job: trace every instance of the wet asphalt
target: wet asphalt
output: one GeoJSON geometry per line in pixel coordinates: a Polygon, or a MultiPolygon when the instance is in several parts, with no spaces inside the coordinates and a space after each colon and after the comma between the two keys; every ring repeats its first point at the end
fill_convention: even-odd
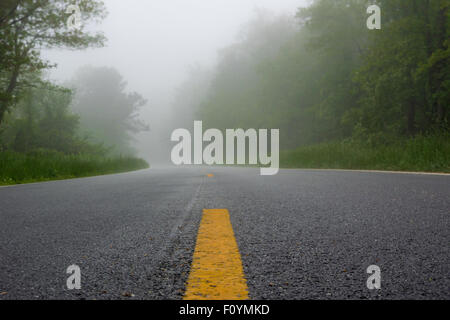
{"type": "Polygon", "coordinates": [[[239,248],[251,299],[297,300],[302,299],[450,299],[450,176],[367,172],[299,170],[281,170],[277,176],[259,176],[259,169],[190,167],[186,168],[160,168],[115,175],[23,185],[0,188],[0,299],[181,299],[184,292],[203,209],[224,208],[229,210],[233,228],[239,248]],[[66,268],[75,264],[81,268],[81,290],[68,290],[66,268]],[[381,268],[381,290],[369,290],[365,284],[369,276],[366,271],[371,264],[381,268]]]}

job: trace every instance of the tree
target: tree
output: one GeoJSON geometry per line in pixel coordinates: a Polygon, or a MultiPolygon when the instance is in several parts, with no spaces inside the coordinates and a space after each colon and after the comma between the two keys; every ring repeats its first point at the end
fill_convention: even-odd
{"type": "MultiPolygon", "coordinates": [[[[212,73],[208,92],[204,94],[203,101],[199,101],[197,109],[198,115],[204,121],[205,126],[224,129],[229,128],[247,127],[256,128],[266,128],[272,114],[268,115],[259,102],[259,97],[261,93],[261,66],[268,60],[278,55],[281,48],[295,35],[296,27],[294,20],[287,16],[275,16],[265,11],[258,11],[254,19],[243,29],[237,42],[221,50],[218,65],[214,73],[212,73]]],[[[190,95],[186,93],[185,98],[190,95]]]]}
{"type": "MultiPolygon", "coordinates": [[[[42,87],[38,88],[30,88],[23,92],[22,98],[17,104],[16,108],[10,113],[2,134],[2,142],[5,148],[11,150],[18,152],[27,153],[42,150],[53,152],[59,152],[67,154],[90,153],[100,154],[106,150],[99,145],[95,145],[89,144],[79,136],[79,117],[70,110],[73,95],[70,90],[48,83],[42,87]]],[[[39,79],[40,75],[35,74],[34,77],[39,79]]]]}
{"type": "Polygon", "coordinates": [[[69,15],[65,13],[68,4],[77,4],[81,10],[83,22],[86,23],[94,19],[103,19],[106,13],[103,3],[98,0],[2,0],[0,7],[0,126],[1,126],[6,112],[17,102],[23,89],[35,85],[26,81],[26,74],[52,67],[51,63],[40,58],[40,50],[44,48],[65,47],[75,49],[82,49],[91,46],[103,46],[105,39],[101,33],[93,34],[85,30],[83,23],[79,30],[71,30],[67,28],[66,22],[69,15]]]}
{"type": "Polygon", "coordinates": [[[382,8],[384,24],[381,30],[372,34],[369,50],[364,58],[364,64],[355,73],[355,80],[359,87],[360,95],[359,107],[353,111],[352,121],[356,122],[359,133],[378,137],[412,136],[418,133],[429,133],[435,130],[445,128],[448,124],[448,108],[450,104],[450,71],[449,67],[450,59],[450,53],[448,39],[448,26],[449,20],[448,9],[449,5],[448,1],[434,0],[417,1],[383,0],[378,2],[382,8]]]}
{"type": "Polygon", "coordinates": [[[91,136],[91,140],[95,142],[103,142],[108,146],[114,147],[114,151],[117,153],[129,154],[135,152],[130,144],[132,140],[132,134],[148,130],[148,126],[138,119],[138,110],[148,102],[142,96],[135,92],[130,93],[126,92],[126,83],[118,71],[113,68],[103,67],[91,67],[87,66],[80,69],[69,85],[74,88],[75,96],[73,109],[80,117],[80,121],[81,129],[87,131],[91,136]]]}
{"type": "Polygon", "coordinates": [[[310,7],[299,10],[297,18],[300,29],[290,18],[260,16],[251,24],[241,41],[223,51],[211,88],[200,108],[201,114],[207,125],[220,128],[246,127],[259,128],[280,128],[282,148],[293,148],[301,144],[313,143],[346,137],[351,134],[351,129],[342,125],[341,118],[354,104],[352,89],[352,72],[361,62],[361,58],[367,45],[365,40],[367,36],[365,0],[316,0],[310,7]]]}
{"type": "MultiPolygon", "coordinates": [[[[449,0],[313,0],[309,6],[299,9],[297,16],[300,28],[291,30],[282,20],[258,19],[239,42],[223,50],[207,91],[202,93],[198,119],[204,120],[205,126],[220,128],[280,128],[281,148],[288,149],[310,144],[334,141],[356,141],[365,144],[386,144],[402,138],[409,138],[419,134],[434,134],[449,130],[450,104],[450,69],[449,0]],[[382,19],[382,30],[369,30],[366,23],[368,5],[373,3],[381,7],[382,19]]],[[[183,97],[189,97],[189,91],[183,97]]]]}

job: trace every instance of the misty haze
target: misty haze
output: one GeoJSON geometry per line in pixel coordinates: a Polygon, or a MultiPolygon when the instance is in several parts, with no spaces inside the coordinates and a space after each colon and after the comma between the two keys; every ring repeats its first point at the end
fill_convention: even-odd
{"type": "MultiPolygon", "coordinates": [[[[170,318],[220,318],[253,316],[270,319],[283,319],[282,312],[300,314],[305,306],[297,300],[448,300],[450,296],[450,22],[450,0],[0,0],[0,300],[147,300],[145,312],[170,318]]],[[[314,314],[333,309],[312,307],[314,314]]],[[[348,317],[350,305],[342,304],[348,317]]]]}
{"type": "MultiPolygon", "coordinates": [[[[262,25],[278,18],[288,20],[295,29],[294,17],[298,8],[307,2],[302,0],[262,1],[253,0],[209,1],[200,0],[186,1],[179,0],[161,1],[151,1],[133,0],[129,1],[109,0],[105,3],[109,15],[100,25],[92,24],[89,28],[102,31],[108,39],[104,48],[81,51],[49,50],[44,52],[44,57],[58,64],[58,68],[50,70],[49,77],[61,83],[69,81],[79,69],[86,66],[97,67],[108,67],[116,69],[127,83],[126,91],[136,91],[149,101],[139,110],[139,119],[148,124],[150,130],[133,136],[137,139],[131,143],[136,151],[153,165],[169,165],[171,144],[170,133],[181,125],[193,127],[195,104],[200,102],[202,92],[207,90],[208,79],[206,73],[211,73],[218,62],[222,50],[237,43],[247,36],[252,23],[262,25]],[[180,105],[187,102],[185,98],[190,99],[184,108],[180,105]],[[190,83],[193,76],[197,83],[190,83]]],[[[284,38],[282,34],[275,35],[284,38]]]]}

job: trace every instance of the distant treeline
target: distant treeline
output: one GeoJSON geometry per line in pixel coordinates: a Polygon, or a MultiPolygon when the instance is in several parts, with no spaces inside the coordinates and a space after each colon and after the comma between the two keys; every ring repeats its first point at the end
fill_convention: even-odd
{"type": "Polygon", "coordinates": [[[214,70],[194,69],[185,85],[180,88],[174,109],[187,123],[193,119],[203,120],[206,127],[221,128],[280,128],[282,149],[293,149],[303,146],[340,141],[353,141],[373,147],[398,143],[398,139],[408,139],[418,136],[439,136],[449,132],[450,79],[449,0],[315,0],[306,8],[300,8],[295,18],[273,16],[263,11],[248,26],[239,41],[221,51],[218,65],[214,70]],[[381,7],[382,30],[368,30],[365,23],[369,16],[365,11],[371,3],[381,7]]]}
{"type": "Polygon", "coordinates": [[[25,153],[41,150],[57,151],[66,154],[119,155],[133,155],[135,151],[131,145],[133,132],[139,132],[147,129],[146,125],[137,119],[137,110],[147,102],[138,93],[128,93],[124,91],[126,85],[120,74],[114,68],[98,67],[84,67],[79,70],[74,78],[63,87],[41,79],[39,75],[33,75],[33,81],[37,84],[35,88],[31,87],[21,91],[21,97],[4,117],[0,130],[0,148],[4,151],[11,151],[25,153]]]}

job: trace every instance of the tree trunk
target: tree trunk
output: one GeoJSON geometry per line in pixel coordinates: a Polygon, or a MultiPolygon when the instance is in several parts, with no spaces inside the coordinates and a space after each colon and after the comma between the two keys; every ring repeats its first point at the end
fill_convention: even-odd
{"type": "MultiPolygon", "coordinates": [[[[445,44],[447,37],[447,18],[448,10],[449,6],[444,1],[440,1],[440,7],[437,20],[439,33],[438,32],[438,37],[439,49],[444,50],[446,49],[445,44]]],[[[441,124],[445,123],[446,117],[446,108],[440,100],[437,107],[437,113],[438,123],[441,124]]],[[[446,68],[446,63],[448,63],[448,59],[447,62],[443,61],[439,64],[439,68],[446,68]]],[[[444,76],[443,78],[439,79],[439,85],[438,90],[441,89],[442,82],[446,80],[444,76]]]]}
{"type": "Polygon", "coordinates": [[[412,136],[415,134],[416,130],[415,124],[416,106],[415,100],[416,99],[412,98],[409,103],[408,109],[407,120],[407,129],[408,135],[412,136]]]}
{"type": "Polygon", "coordinates": [[[17,85],[17,81],[19,73],[19,67],[15,66],[11,75],[11,76],[8,87],[5,91],[4,96],[2,100],[0,100],[0,126],[2,125],[4,118],[5,114],[13,99],[13,98],[12,94],[17,85]]]}

